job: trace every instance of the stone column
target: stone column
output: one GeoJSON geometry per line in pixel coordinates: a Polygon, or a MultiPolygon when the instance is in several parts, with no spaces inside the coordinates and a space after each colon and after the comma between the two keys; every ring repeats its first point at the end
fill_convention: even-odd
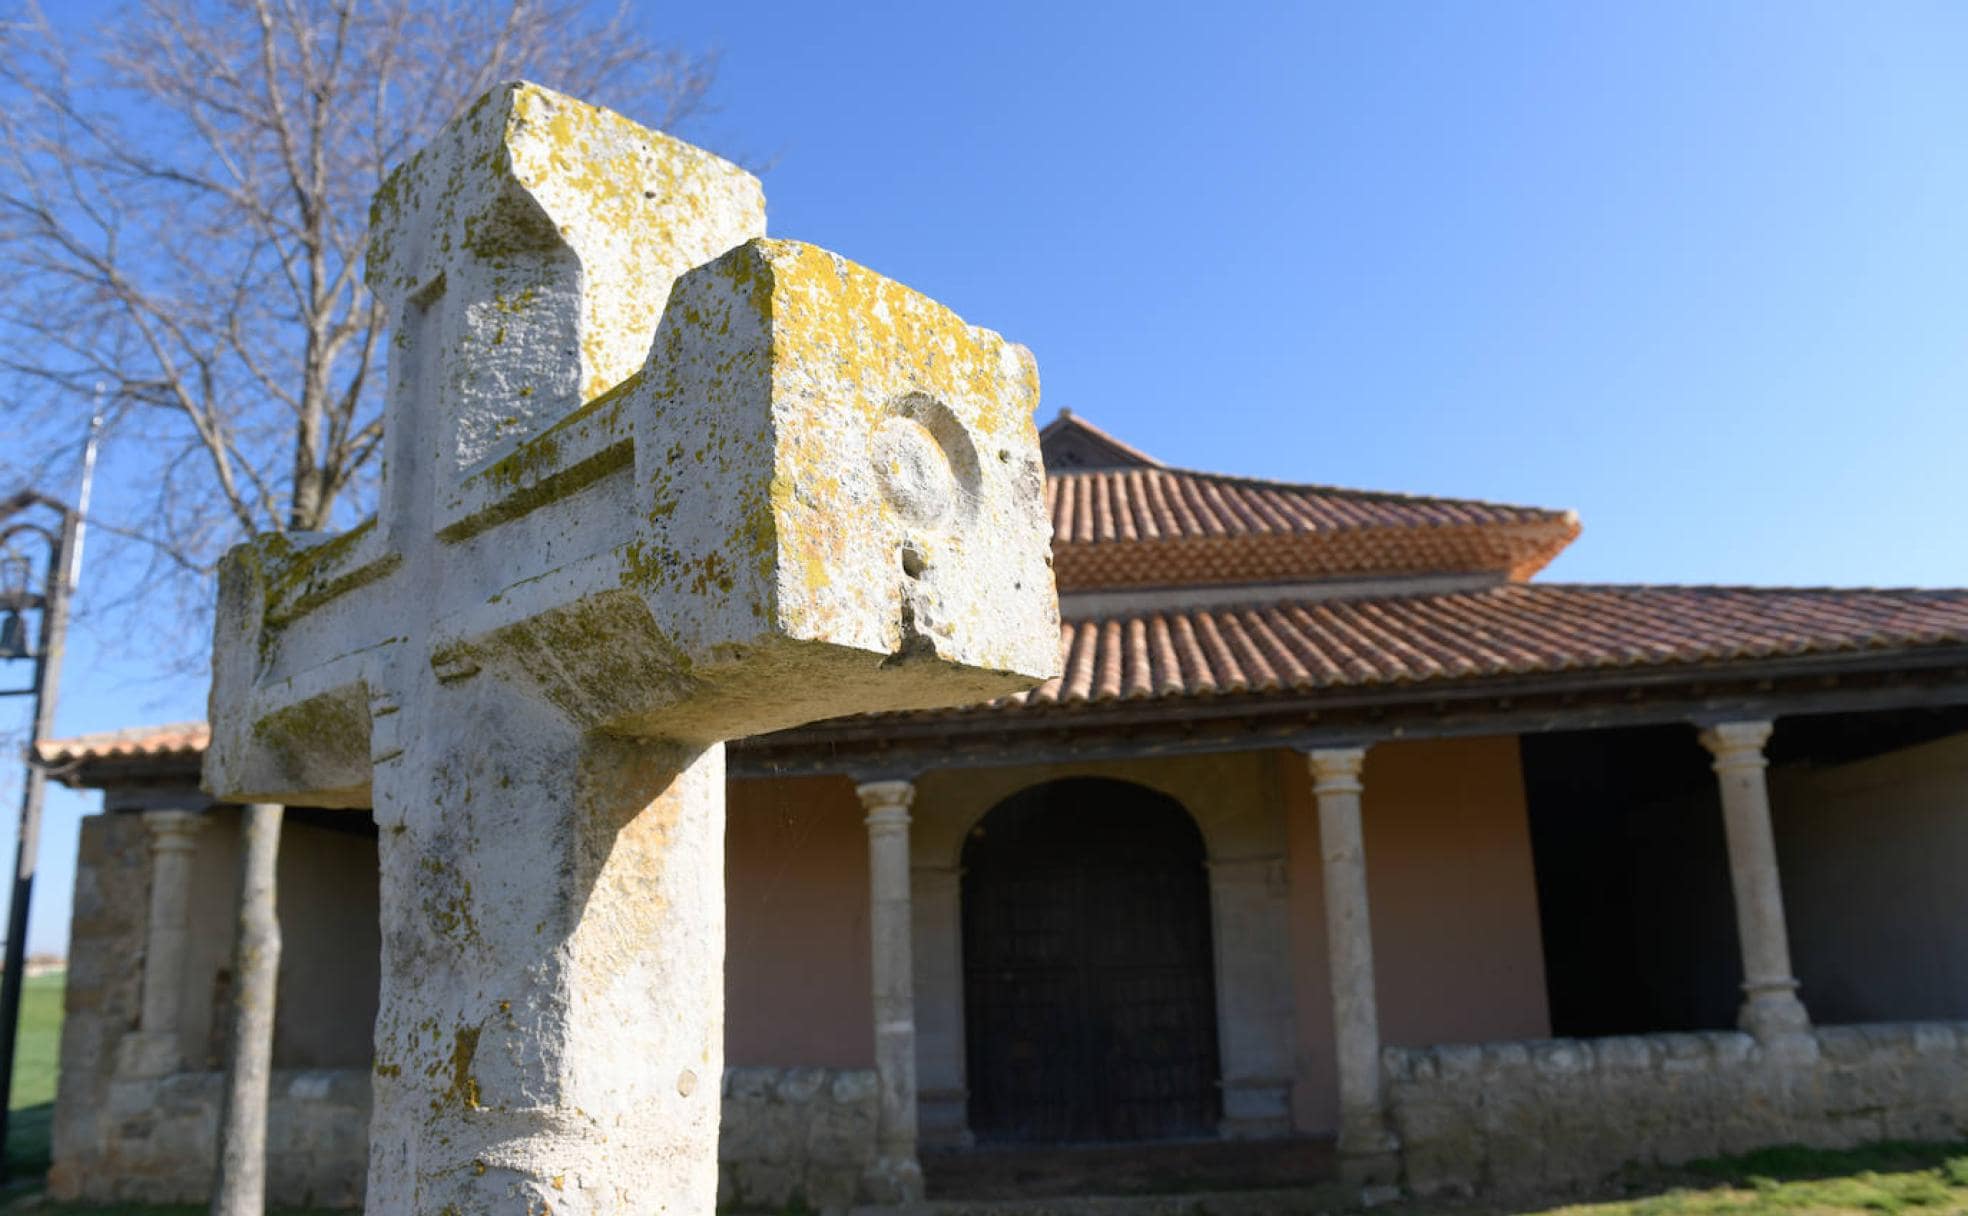
{"type": "Polygon", "coordinates": [[[916,1078],[909,811],[916,791],[912,782],[891,780],[859,784],[856,791],[865,808],[870,852],[870,920],[875,1054],[879,1085],[877,1155],[863,1178],[871,1198],[879,1202],[900,1203],[920,1201],[923,1191],[917,1148],[916,1078]]]}
{"type": "Polygon", "coordinates": [[[1766,781],[1763,748],[1774,728],[1769,720],[1717,723],[1700,732],[1700,742],[1713,754],[1725,824],[1744,975],[1744,1000],[1738,1023],[1766,1044],[1795,1044],[1809,1041],[1810,1019],[1797,994],[1799,984],[1792,971],[1766,781]]]}
{"type": "Polygon", "coordinates": [[[156,810],[142,813],[143,822],[150,835],[150,884],[147,927],[141,984],[141,1008],[138,1032],[126,1036],[119,1047],[119,1073],[126,1076],[162,1076],[178,1071],[183,1061],[180,1039],[180,1013],[190,930],[189,920],[193,861],[197,835],[206,822],[202,813],[186,810],[156,810]]]}
{"type": "Polygon", "coordinates": [[[1392,1183],[1399,1174],[1382,1100],[1378,1020],[1361,815],[1361,778],[1365,748],[1314,749],[1308,756],[1318,807],[1341,1120],[1338,1146],[1344,1178],[1362,1184],[1392,1183]]]}
{"type": "Polygon", "coordinates": [[[962,872],[957,866],[917,864],[912,871],[913,939],[924,947],[915,953],[914,992],[918,1079],[917,1102],[920,1145],[947,1148],[971,1148],[976,1141],[969,1129],[964,1016],[961,894],[962,872]]]}

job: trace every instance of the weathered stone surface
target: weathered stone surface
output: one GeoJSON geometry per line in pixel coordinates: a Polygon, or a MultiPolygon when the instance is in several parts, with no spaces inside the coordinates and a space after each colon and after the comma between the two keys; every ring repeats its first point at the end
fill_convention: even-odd
{"type": "Polygon", "coordinates": [[[149,836],[139,815],[98,815],[82,820],[77,865],[77,895],[71,925],[60,1054],[59,1088],[52,1131],[52,1161],[48,1189],[59,1198],[79,1198],[106,1176],[106,1142],[113,1132],[106,1112],[120,1040],[137,1028],[141,1007],[141,961],[145,942],[150,860],[149,836]]]}
{"type": "Polygon", "coordinates": [[[1318,808],[1330,983],[1334,1010],[1334,1046],[1340,1109],[1338,1148],[1342,1176],[1365,1186],[1391,1183],[1395,1164],[1385,1120],[1380,1041],[1361,808],[1364,748],[1315,749],[1306,755],[1318,808]]]}
{"type": "Polygon", "coordinates": [[[873,1069],[752,1068],[729,1068],[719,1147],[721,1174],[718,1205],[726,1210],[772,1212],[791,1210],[843,1211],[858,1198],[861,1176],[877,1155],[878,1082],[873,1069]]]}
{"type": "MultiPolygon", "coordinates": [[[[856,1199],[857,1179],[875,1154],[876,1083],[872,1070],[736,1068],[727,1071],[719,1147],[720,1209],[777,1212],[801,1203],[820,1212],[841,1211],[856,1199]]],[[[66,1156],[58,1173],[64,1197],[97,1202],[201,1203],[210,1195],[222,1075],[211,1071],[109,1083],[100,1102],[89,1110],[89,1157],[66,1156]]],[[[362,1204],[370,1109],[369,1076],[360,1070],[293,1070],[276,1072],[269,1097],[269,1199],[294,1207],[350,1207],[362,1204]]]]}
{"type": "Polygon", "coordinates": [[[1057,622],[1036,441],[1037,373],[1029,353],[896,283],[810,245],[754,239],[764,226],[756,182],[729,165],[649,131],[643,155],[616,154],[625,120],[527,85],[501,91],[393,176],[376,211],[383,244],[370,273],[396,324],[384,518],[343,536],[266,537],[229,555],[222,581],[207,786],[235,797],[367,806],[372,762],[400,748],[406,692],[389,678],[406,648],[442,682],[487,668],[540,692],[583,728],[709,743],[841,713],[958,703],[1022,689],[1057,667],[1057,622]],[[662,231],[705,264],[647,254],[632,301],[595,302],[598,271],[622,240],[624,196],[678,189],[695,182],[662,231]],[[560,160],[593,189],[586,206],[523,175],[560,160]],[[605,368],[631,372],[597,396],[605,368]]]}
{"type": "Polygon", "coordinates": [[[910,842],[910,809],[917,791],[911,782],[893,780],[859,783],[856,793],[867,813],[864,820],[869,842],[871,983],[877,1089],[877,1156],[863,1175],[862,1191],[871,1199],[905,1204],[923,1198],[922,1172],[917,1157],[918,1094],[910,842]]]}
{"type": "Polygon", "coordinates": [[[1405,1184],[1416,1193],[1526,1192],[1596,1184],[1632,1164],[1674,1163],[1788,1142],[1839,1148],[1879,1138],[1953,1139],[1968,1131],[1968,1023],[1818,1028],[1817,1051],[1804,1056],[1759,1045],[1749,1034],[1731,1032],[1385,1050],[1383,1074],[1391,1122],[1400,1141],[1405,1184]]]}
{"type": "MultiPolygon", "coordinates": [[[[216,1158],[218,1118],[225,1078],[221,1072],[197,1071],[158,1077],[117,1078],[109,1082],[95,1116],[88,1156],[57,1150],[57,1168],[51,1172],[50,1189],[67,1198],[98,1202],[203,1203],[210,1195],[216,1158]]],[[[370,1101],[368,1075],[360,1070],[275,1071],[268,1100],[268,1196],[271,1203],[294,1207],[348,1207],[361,1203],[370,1101]]]]}
{"type": "Polygon", "coordinates": [[[1737,1022],[1771,1053],[1793,1055],[1802,1062],[1817,1050],[1809,1034],[1810,1018],[1797,993],[1799,985],[1793,972],[1770,811],[1764,748],[1774,728],[1770,720],[1716,722],[1700,733],[1700,741],[1713,755],[1723,815],[1744,973],[1744,999],[1737,1022]]]}
{"type": "Polygon", "coordinates": [[[372,808],[381,831],[383,954],[368,1204],[391,1214],[536,1207],[559,1213],[705,1209],[713,1202],[722,1020],[723,740],[840,714],[971,702],[1033,686],[1057,670],[1057,623],[1036,431],[1037,374],[1029,354],[896,283],[813,247],[765,239],[758,183],[716,158],[564,97],[525,84],[495,90],[392,177],[377,201],[369,280],[393,322],[380,518],[342,537],[263,538],[228,555],[221,576],[207,788],[224,798],[372,808]]]}

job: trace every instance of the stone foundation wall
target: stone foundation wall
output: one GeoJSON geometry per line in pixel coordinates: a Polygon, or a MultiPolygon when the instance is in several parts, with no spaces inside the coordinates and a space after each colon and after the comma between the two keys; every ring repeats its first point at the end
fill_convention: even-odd
{"type": "Polygon", "coordinates": [[[1502,1193],[1569,1188],[1605,1180],[1629,1165],[1674,1164],[1788,1142],[1835,1149],[1880,1139],[1954,1140],[1968,1133],[1968,1022],[1819,1028],[1801,1052],[1770,1052],[1742,1033],[1704,1033],[1389,1049],[1382,1054],[1390,1122],[1401,1143],[1406,1186],[1418,1193],[1502,1193]]]}
{"type": "Polygon", "coordinates": [[[144,952],[149,875],[148,834],[138,816],[91,815],[81,819],[61,1036],[57,1099],[52,1129],[53,1168],[49,1187],[62,1197],[79,1196],[83,1182],[101,1174],[105,1140],[103,1116],[121,1039],[137,1027],[140,1012],[141,960],[144,952]]]}
{"type": "MultiPolygon", "coordinates": [[[[150,835],[139,814],[88,815],[81,823],[49,1188],[58,1199],[104,1202],[204,1202],[214,1173],[222,1074],[204,1068],[148,1076],[152,1063],[138,1035],[151,868],[150,835]]],[[[726,1070],[720,1149],[720,1207],[774,1211],[802,1203],[815,1210],[842,1209],[856,1199],[863,1169],[873,1159],[878,1087],[873,1069],[737,1068],[726,1070]]],[[[271,1201],[282,1206],[354,1207],[364,1190],[370,1097],[369,1073],[363,1068],[275,1070],[270,1096],[269,1185],[271,1201]]]]}
{"type": "MultiPolygon", "coordinates": [[[[201,1203],[209,1197],[213,1176],[224,1075],[202,1070],[151,1078],[114,1078],[107,1086],[104,1104],[94,1112],[95,1142],[87,1154],[58,1149],[49,1189],[59,1198],[102,1202],[201,1203]]],[[[277,1070],[272,1077],[268,1118],[268,1191],[273,1205],[298,1207],[353,1207],[360,1203],[366,1171],[370,1079],[366,1070],[337,1070],[277,1070]]]]}
{"type": "Polygon", "coordinates": [[[719,1206],[721,1210],[778,1212],[789,1208],[840,1211],[856,1201],[863,1169],[874,1159],[878,1096],[877,1077],[873,1069],[731,1067],[725,1072],[719,1149],[720,1169],[719,1206]]]}
{"type": "MultiPolygon", "coordinates": [[[[726,1072],[720,1147],[720,1208],[734,1211],[843,1210],[856,1200],[862,1171],[873,1157],[877,1092],[873,1070],[734,1068],[726,1072]]],[[[56,1197],[101,1202],[202,1203],[210,1196],[223,1077],[215,1072],[190,1072],[149,1079],[110,1079],[99,1104],[73,1121],[49,1183],[56,1197]]],[[[299,1207],[355,1207],[361,1204],[365,1178],[370,1094],[368,1073],[358,1070],[282,1071],[274,1073],[269,1110],[269,1193],[274,1205],[299,1207]]]]}

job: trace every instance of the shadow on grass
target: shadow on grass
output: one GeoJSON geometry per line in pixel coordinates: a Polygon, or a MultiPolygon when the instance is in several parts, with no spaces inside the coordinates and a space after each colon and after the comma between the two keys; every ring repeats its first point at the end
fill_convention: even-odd
{"type": "Polygon", "coordinates": [[[1968,1213],[1968,1143],[1886,1141],[1845,1150],[1816,1149],[1798,1145],[1778,1146],[1731,1157],[1700,1160],[1676,1167],[1636,1170],[1628,1174],[1614,1192],[1552,1210],[1571,1216],[1858,1216],[1961,1216],[1968,1213]]]}
{"type": "Polygon", "coordinates": [[[1871,1173],[1894,1174],[1931,1170],[1939,1172],[1953,1186],[1968,1186],[1968,1143],[1940,1142],[1883,1141],[1847,1150],[1816,1149],[1800,1145],[1777,1146],[1731,1157],[1695,1161],[1682,1168],[1689,1174],[1714,1183],[1750,1187],[1762,1180],[1782,1182],[1821,1180],[1871,1173]]]}
{"type": "Polygon", "coordinates": [[[51,1161],[51,1131],[54,1106],[51,1101],[15,1109],[9,1113],[5,1156],[7,1173],[10,1180],[38,1179],[45,1176],[51,1161]]]}

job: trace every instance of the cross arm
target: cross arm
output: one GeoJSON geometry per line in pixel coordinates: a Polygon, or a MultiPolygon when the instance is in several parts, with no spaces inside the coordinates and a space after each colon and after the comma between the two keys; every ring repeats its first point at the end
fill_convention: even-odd
{"type": "Polygon", "coordinates": [[[1037,371],[1029,352],[896,282],[809,244],[754,239],[679,279],[644,370],[567,434],[516,454],[507,498],[487,497],[478,519],[528,509],[548,534],[587,530],[579,561],[520,578],[441,626],[442,650],[531,684],[589,726],[615,733],[716,740],[768,731],[823,717],[979,701],[1024,689],[1055,674],[1058,624],[1036,431],[1037,371]],[[626,503],[611,530],[540,498],[557,481],[593,502],[626,503]],[[633,454],[626,485],[613,496],[567,471],[619,463],[625,431],[633,454]]]}
{"type": "Polygon", "coordinates": [[[222,569],[207,785],[217,796],[363,806],[374,765],[395,756],[435,687],[485,677],[552,703],[578,730],[702,745],[833,716],[974,702],[1022,690],[1056,674],[1058,617],[1034,414],[1040,385],[1031,353],[896,282],[812,245],[765,239],[756,182],[710,155],[531,85],[498,89],[393,176],[378,197],[369,278],[393,316],[386,466],[380,519],[343,537],[262,538],[234,552],[222,569]]]}

